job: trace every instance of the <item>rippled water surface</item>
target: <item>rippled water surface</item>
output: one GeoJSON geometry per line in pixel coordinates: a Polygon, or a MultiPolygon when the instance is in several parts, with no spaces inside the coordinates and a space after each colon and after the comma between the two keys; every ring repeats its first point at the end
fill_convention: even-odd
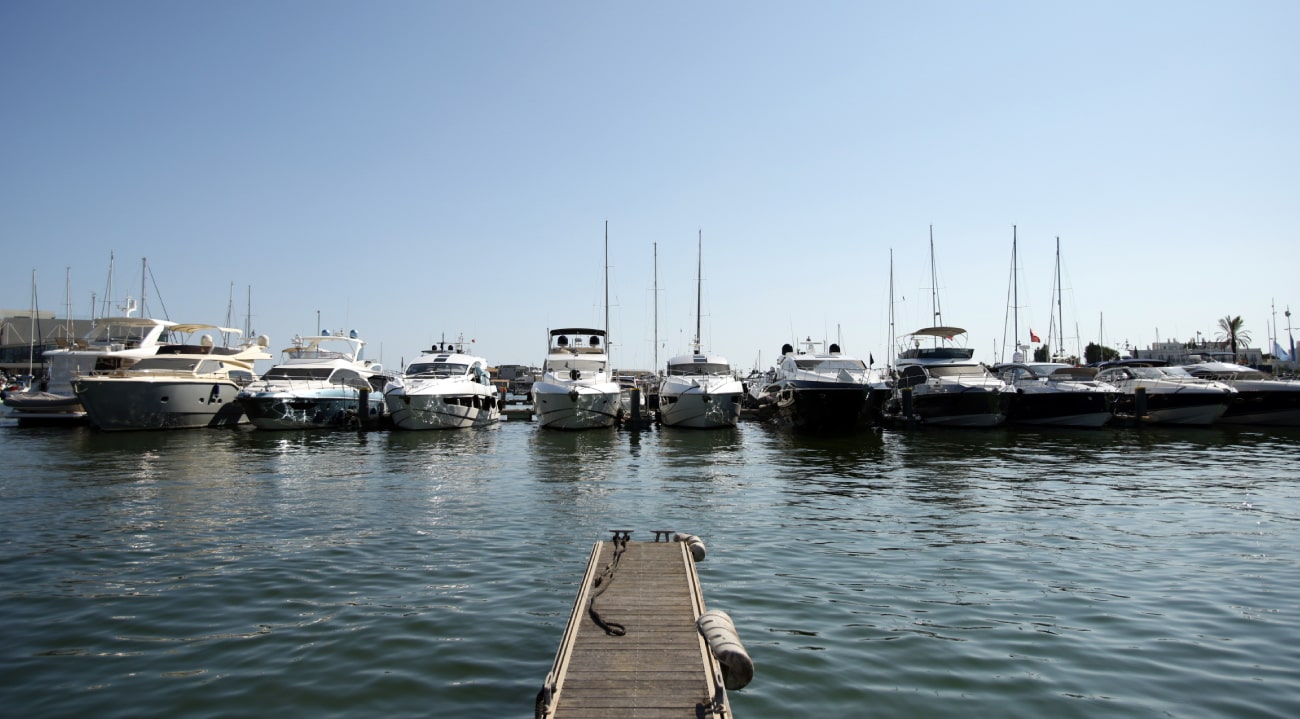
{"type": "Polygon", "coordinates": [[[525,717],[551,664],[592,544],[613,528],[682,530],[702,535],[710,552],[700,571],[707,605],[730,612],[758,668],[753,684],[729,697],[738,719],[802,717],[1300,717],[1300,433],[1208,429],[1035,433],[1008,431],[889,433],[826,440],[792,437],[755,424],[724,432],[556,433],[515,421],[486,431],[351,434],[207,430],[121,434],[1,426],[0,595],[5,641],[0,646],[0,708],[14,717],[525,717]]]}

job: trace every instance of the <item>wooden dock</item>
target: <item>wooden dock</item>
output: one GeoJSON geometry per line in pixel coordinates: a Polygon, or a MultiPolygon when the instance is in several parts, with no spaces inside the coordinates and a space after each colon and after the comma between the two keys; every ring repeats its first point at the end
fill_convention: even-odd
{"type": "Polygon", "coordinates": [[[538,698],[535,717],[550,719],[686,719],[731,717],[720,668],[695,623],[705,609],[695,564],[685,543],[668,540],[668,532],[655,533],[662,541],[629,541],[626,532],[611,541],[596,542],[552,669],[538,698]]]}

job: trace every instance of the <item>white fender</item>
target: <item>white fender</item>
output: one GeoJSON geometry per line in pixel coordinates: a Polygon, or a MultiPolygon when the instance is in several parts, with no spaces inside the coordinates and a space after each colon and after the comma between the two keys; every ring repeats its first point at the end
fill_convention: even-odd
{"type": "Polygon", "coordinates": [[[702,540],[696,535],[681,533],[674,534],[674,541],[687,543],[688,547],[695,562],[704,560],[706,553],[706,549],[702,540]]]}
{"type": "Polygon", "coordinates": [[[711,610],[702,614],[697,621],[697,627],[706,640],[712,653],[721,666],[724,687],[729,690],[739,690],[751,682],[754,672],[754,664],[741,643],[731,619],[725,612],[718,610],[711,610]]]}

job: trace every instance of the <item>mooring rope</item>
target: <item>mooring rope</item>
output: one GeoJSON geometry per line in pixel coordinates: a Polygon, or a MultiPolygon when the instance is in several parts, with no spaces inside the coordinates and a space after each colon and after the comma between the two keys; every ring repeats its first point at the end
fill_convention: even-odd
{"type": "Polygon", "coordinates": [[[595,578],[593,582],[593,590],[589,597],[587,608],[587,612],[591,619],[610,636],[622,636],[626,634],[626,627],[620,623],[606,621],[595,608],[595,601],[609,586],[614,579],[614,575],[622,555],[625,551],[628,539],[626,535],[620,536],[616,535],[612,542],[614,548],[612,559],[602,571],[601,575],[595,578]]]}

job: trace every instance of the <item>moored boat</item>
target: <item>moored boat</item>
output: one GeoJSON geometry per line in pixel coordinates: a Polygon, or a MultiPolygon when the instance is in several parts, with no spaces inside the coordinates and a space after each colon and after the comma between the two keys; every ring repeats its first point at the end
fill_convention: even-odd
{"type": "Polygon", "coordinates": [[[956,339],[967,333],[962,328],[941,326],[920,329],[906,336],[903,349],[896,360],[897,376],[894,382],[892,396],[886,407],[886,415],[897,421],[916,421],[928,425],[967,427],[991,427],[1000,425],[1006,421],[1014,392],[982,363],[973,359],[974,349],[962,346],[956,339]]]}
{"type": "Polygon", "coordinates": [[[362,420],[373,421],[382,415],[384,407],[383,390],[390,378],[381,365],[363,358],[365,343],[355,331],[345,334],[341,330],[336,333],[294,338],[292,345],[282,350],[282,360],[256,381],[249,384],[238,393],[238,400],[249,419],[259,430],[294,430],[344,427],[362,420]]]}
{"type": "Polygon", "coordinates": [[[724,356],[696,353],[672,357],[667,364],[667,373],[659,387],[659,421],[666,426],[706,429],[735,426],[738,420],[744,391],[741,382],[732,375],[730,365],[724,356]]]}
{"type": "Polygon", "coordinates": [[[783,346],[781,359],[775,369],[773,380],[763,390],[773,408],[776,422],[795,431],[820,434],[850,432],[869,427],[875,423],[881,399],[888,393],[886,379],[863,361],[842,352],[840,345],[832,343],[826,352],[816,352],[817,343],[808,338],[804,342],[806,350],[797,354],[789,343],[783,346]]]}
{"type": "Polygon", "coordinates": [[[72,382],[78,377],[126,369],[141,359],[155,355],[160,347],[173,343],[171,334],[184,335],[207,325],[184,325],[169,321],[149,318],[125,316],[99,319],[87,335],[64,348],[46,351],[43,356],[49,371],[40,386],[6,396],[4,402],[9,409],[9,416],[21,423],[85,423],[86,413],[75,393],[72,382]]]}
{"type": "MultiPolygon", "coordinates": [[[[161,347],[155,355],[140,360],[130,368],[75,378],[73,387],[92,424],[102,430],[111,431],[234,426],[246,420],[243,410],[235,398],[240,389],[255,379],[254,362],[272,358],[262,344],[245,344],[236,348],[216,347],[211,335],[206,333],[198,344],[177,344],[161,347]]],[[[238,334],[238,330],[208,326],[210,330],[238,334]]]]}
{"type": "Polygon", "coordinates": [[[605,345],[606,331],[597,329],[572,327],[548,331],[548,352],[542,368],[542,375],[531,387],[534,415],[540,427],[549,429],[580,430],[612,427],[621,419],[624,412],[620,384],[612,377],[605,345]]]}
{"type": "Polygon", "coordinates": [[[691,353],[668,359],[666,374],[658,387],[658,419],[664,426],[704,429],[736,426],[739,416],[745,388],[733,374],[729,363],[724,356],[707,354],[702,351],[701,330],[702,304],[702,231],[698,239],[697,272],[697,307],[696,324],[691,353]]]}
{"type": "Polygon", "coordinates": [[[1102,363],[1097,378],[1118,388],[1122,392],[1116,404],[1116,415],[1151,423],[1177,425],[1211,425],[1221,418],[1235,399],[1236,390],[1220,382],[1195,378],[1180,367],[1172,367],[1162,360],[1130,359],[1102,363]]]}
{"type": "Polygon", "coordinates": [[[448,429],[485,426],[500,421],[503,399],[491,383],[487,359],[466,352],[462,340],[455,343],[442,342],[435,345],[407,367],[402,375],[392,379],[384,390],[384,397],[389,414],[396,427],[409,430],[448,429]]]}
{"type": "Polygon", "coordinates": [[[1277,378],[1255,369],[1229,362],[1203,362],[1182,366],[1185,370],[1195,378],[1219,381],[1237,391],[1228,407],[1218,421],[1224,424],[1283,426],[1300,426],[1300,380],[1277,378]]]}
{"type": "Polygon", "coordinates": [[[996,364],[992,369],[1014,392],[1007,420],[1013,424],[1100,428],[1111,421],[1119,392],[1117,388],[1096,380],[1097,368],[1077,367],[1062,363],[1034,362],[996,364]]]}

